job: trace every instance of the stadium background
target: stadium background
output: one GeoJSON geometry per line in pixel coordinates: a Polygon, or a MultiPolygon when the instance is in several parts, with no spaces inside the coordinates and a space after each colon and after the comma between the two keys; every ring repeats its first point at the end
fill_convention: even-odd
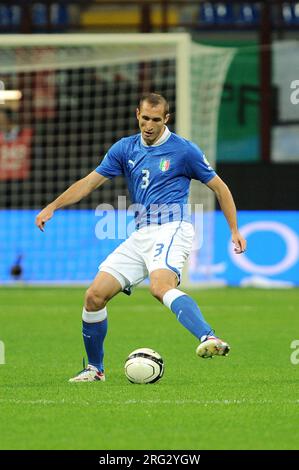
{"type": "MultiPolygon", "coordinates": [[[[215,216],[215,250],[209,268],[199,266],[195,255],[191,258],[189,276],[191,282],[209,282],[237,285],[241,283],[280,283],[299,284],[298,247],[297,190],[299,107],[290,101],[292,81],[298,79],[298,42],[299,8],[296,2],[225,3],[221,2],[92,2],[87,6],[82,2],[27,2],[0,3],[0,32],[38,33],[77,32],[162,32],[189,31],[196,42],[223,47],[235,47],[236,52],[225,78],[219,112],[216,159],[216,169],[232,190],[240,215],[241,228],[249,230],[249,248],[242,266],[235,263],[228,247],[229,236],[220,213],[215,216]],[[263,248],[265,244],[269,247],[266,258],[263,248]],[[284,59],[289,64],[287,77],[284,59]]],[[[28,131],[27,148],[23,168],[13,174],[5,170],[4,145],[2,141],[0,189],[1,219],[0,239],[1,243],[0,280],[5,283],[20,280],[27,282],[84,282],[93,278],[97,265],[116,244],[108,241],[100,249],[88,223],[88,209],[94,210],[98,203],[104,202],[116,205],[118,195],[127,195],[123,181],[117,179],[78,204],[71,214],[66,210],[60,215],[59,234],[70,224],[76,225],[76,209],[83,219],[76,233],[65,236],[63,251],[56,230],[49,226],[47,243],[35,230],[31,222],[37,210],[53,199],[71,183],[86,174],[97,165],[110,145],[122,136],[136,131],[134,111],[139,94],[147,89],[140,78],[138,87],[115,72],[112,84],[95,76],[95,68],[77,71],[77,88],[71,88],[72,76],[57,72],[52,91],[41,76],[26,90],[23,102],[1,104],[12,112],[12,123],[28,131]],[[44,109],[34,101],[49,99],[44,109]],[[81,124],[79,117],[83,108],[85,122],[81,124]],[[88,99],[84,88],[89,78],[88,99]],[[70,119],[62,118],[69,111],[70,119]],[[51,140],[46,140],[50,128],[51,140]],[[46,262],[41,261],[46,250],[46,262]],[[64,128],[63,134],[59,130],[62,124],[64,128]],[[53,153],[47,153],[49,145],[53,153]]],[[[158,82],[153,79],[151,87],[167,95],[173,112],[172,129],[175,129],[175,85],[171,80],[158,82]]],[[[22,87],[15,74],[8,79],[8,86],[22,87]]]]}
{"type": "MultiPolygon", "coordinates": [[[[299,285],[298,240],[299,97],[298,92],[298,70],[299,3],[277,1],[259,2],[149,1],[79,0],[55,2],[11,0],[0,4],[0,285],[0,449],[189,449],[298,449],[298,288],[276,289],[299,285]],[[94,209],[101,202],[117,205],[117,196],[127,194],[123,181],[116,179],[78,204],[57,212],[42,234],[33,224],[38,211],[74,181],[93,169],[113,142],[123,135],[137,131],[134,111],[139,93],[148,87],[146,67],[141,67],[136,86],[112,68],[97,77],[94,67],[76,67],[75,71],[37,74],[44,54],[22,54],[25,48],[20,42],[14,52],[19,54],[21,73],[15,73],[5,43],[14,34],[22,33],[33,40],[39,33],[68,34],[110,33],[189,32],[194,42],[221,47],[221,51],[235,50],[224,81],[217,127],[216,169],[231,188],[239,211],[239,220],[249,242],[246,256],[232,256],[228,229],[220,211],[213,213],[213,224],[207,213],[208,245],[214,247],[206,270],[196,250],[190,259],[188,279],[196,288],[186,290],[198,303],[207,319],[232,346],[230,358],[200,362],[194,352],[198,341],[177,324],[173,315],[151,297],[147,289],[136,289],[133,296],[119,295],[109,303],[109,334],[105,343],[105,361],[106,383],[70,387],[68,380],[78,369],[84,352],[80,329],[81,309],[85,288],[73,284],[89,282],[96,272],[98,262],[117,244],[118,240],[99,241],[94,234],[98,219],[94,209]],[[124,375],[123,364],[129,352],[140,346],[155,348],[165,359],[165,377],[155,385],[140,387],[129,384],[124,375]],[[23,99],[3,103],[1,92],[19,88],[23,93],[23,99]],[[215,289],[203,289],[206,284],[213,285],[215,289]],[[225,289],[214,286],[230,285],[225,289]]],[[[173,111],[171,129],[176,125],[176,92],[171,71],[172,60],[162,61],[162,74],[154,58],[151,63],[158,83],[149,83],[166,94],[173,111]]],[[[216,75],[212,50],[210,60],[199,71],[207,70],[212,84],[216,75]]],[[[77,61],[87,59],[77,47],[77,61]]],[[[76,59],[74,55],[65,54],[64,60],[76,59]]],[[[128,68],[131,77],[137,74],[134,68],[128,68]]]]}

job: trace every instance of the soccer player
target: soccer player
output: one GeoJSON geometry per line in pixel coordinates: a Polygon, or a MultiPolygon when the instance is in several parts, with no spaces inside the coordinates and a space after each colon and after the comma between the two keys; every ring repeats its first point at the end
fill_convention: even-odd
{"type": "Polygon", "coordinates": [[[187,201],[191,179],[197,179],[214,191],[230,228],[236,254],[244,253],[247,243],[238,230],[235,204],[230,191],[227,186],[210,166],[201,150],[193,143],[169,131],[166,125],[169,119],[169,106],[164,97],[158,94],[151,93],[141,98],[136,113],[141,133],[121,139],[112,146],[98,167],[84,178],[76,182],[38,214],[36,218],[36,224],[43,232],[45,224],[53,215],[57,209],[77,202],[110,179],[118,175],[125,175],[132,201],[140,206],[136,219],[136,229],[129,238],[119,245],[99,266],[99,272],[86,292],[82,316],[83,326],[83,338],[88,358],[88,365],[69,382],[105,381],[103,361],[104,352],[103,345],[107,330],[107,304],[110,299],[120,292],[130,293],[130,289],[149,276],[151,294],[173,312],[181,324],[201,342],[195,352],[201,357],[226,356],[230,349],[228,344],[215,335],[213,328],[206,322],[196,302],[189,296],[178,288],[183,266],[191,250],[194,233],[193,227],[184,208],[187,201]]]}

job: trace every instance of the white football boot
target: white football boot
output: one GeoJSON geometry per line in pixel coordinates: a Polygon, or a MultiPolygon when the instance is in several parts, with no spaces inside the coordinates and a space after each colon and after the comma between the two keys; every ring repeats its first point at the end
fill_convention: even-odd
{"type": "Polygon", "coordinates": [[[91,365],[86,365],[88,366],[81,371],[74,377],[68,380],[72,383],[100,381],[104,382],[105,380],[105,374],[97,369],[96,367],[91,365]]]}
{"type": "Polygon", "coordinates": [[[207,336],[200,344],[197,348],[196,350],[196,354],[200,357],[205,358],[211,358],[215,356],[227,356],[230,350],[230,346],[225,342],[221,340],[221,339],[214,336],[207,336]]]}

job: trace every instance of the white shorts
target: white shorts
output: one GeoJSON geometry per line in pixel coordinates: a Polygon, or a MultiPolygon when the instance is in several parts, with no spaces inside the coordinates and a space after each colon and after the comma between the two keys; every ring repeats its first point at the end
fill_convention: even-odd
{"type": "Polygon", "coordinates": [[[130,237],[118,246],[99,266],[99,271],[103,272],[107,272],[114,276],[120,283],[124,292],[130,294],[130,287],[138,284],[148,277],[150,273],[158,269],[169,269],[177,275],[179,283],[184,264],[190,253],[194,236],[194,230],[192,224],[184,221],[176,221],[160,225],[150,225],[133,232],[130,237]]]}

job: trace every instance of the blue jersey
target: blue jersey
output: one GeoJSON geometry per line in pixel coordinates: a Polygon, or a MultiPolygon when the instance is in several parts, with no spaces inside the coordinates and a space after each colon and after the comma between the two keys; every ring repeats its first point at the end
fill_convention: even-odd
{"type": "Polygon", "coordinates": [[[149,146],[145,144],[140,134],[122,138],[111,147],[100,164],[95,171],[107,178],[124,175],[126,179],[131,199],[136,209],[136,222],[137,228],[152,223],[165,223],[170,221],[181,220],[190,221],[190,216],[187,204],[191,179],[195,179],[207,184],[216,174],[209,164],[200,148],[193,143],[171,132],[167,129],[166,137],[161,144],[149,146]]]}

